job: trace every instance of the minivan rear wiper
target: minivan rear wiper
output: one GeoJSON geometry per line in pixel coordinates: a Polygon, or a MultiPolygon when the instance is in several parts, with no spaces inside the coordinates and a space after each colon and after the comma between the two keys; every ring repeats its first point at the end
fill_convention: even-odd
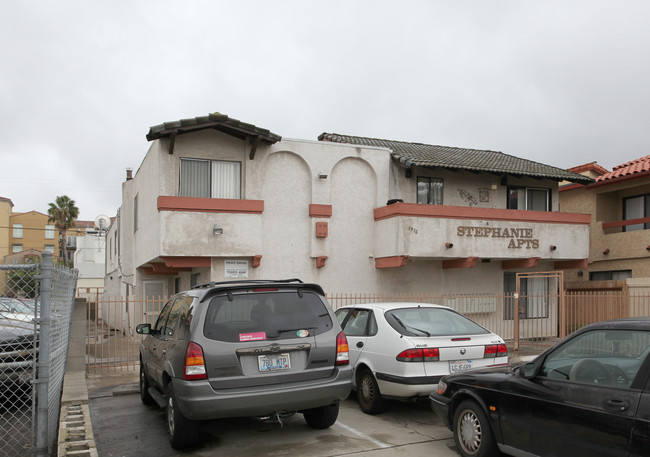
{"type": "Polygon", "coordinates": [[[314,326],[312,327],[303,327],[288,329],[279,329],[277,330],[275,335],[269,337],[276,338],[279,337],[280,334],[293,331],[297,332],[301,330],[313,330],[319,328],[314,326]]]}

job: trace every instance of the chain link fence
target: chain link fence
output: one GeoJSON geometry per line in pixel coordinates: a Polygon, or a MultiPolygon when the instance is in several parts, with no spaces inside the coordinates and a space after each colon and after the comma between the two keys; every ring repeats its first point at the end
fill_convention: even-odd
{"type": "Polygon", "coordinates": [[[61,394],[69,341],[71,320],[78,271],[52,264],[51,254],[44,253],[41,262],[22,265],[0,265],[0,457],[45,456],[56,455],[56,444],[61,394]]]}

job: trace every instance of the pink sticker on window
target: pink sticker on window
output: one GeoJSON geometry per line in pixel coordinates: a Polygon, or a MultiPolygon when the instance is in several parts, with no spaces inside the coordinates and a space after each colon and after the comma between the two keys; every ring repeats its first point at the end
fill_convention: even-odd
{"type": "Polygon", "coordinates": [[[251,341],[266,340],[266,333],[264,332],[253,332],[255,333],[251,333],[239,334],[239,341],[242,342],[251,341]]]}

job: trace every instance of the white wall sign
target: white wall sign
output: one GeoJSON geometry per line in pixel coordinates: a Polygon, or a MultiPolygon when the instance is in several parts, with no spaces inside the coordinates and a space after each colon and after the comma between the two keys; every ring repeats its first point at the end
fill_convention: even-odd
{"type": "Polygon", "coordinates": [[[247,279],[249,270],[249,261],[245,260],[225,260],[224,265],[224,277],[226,278],[247,279]]]}

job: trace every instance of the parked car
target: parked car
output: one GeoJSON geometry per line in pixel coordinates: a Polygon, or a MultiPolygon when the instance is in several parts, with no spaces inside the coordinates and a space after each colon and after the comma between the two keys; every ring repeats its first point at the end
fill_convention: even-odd
{"type": "Polygon", "coordinates": [[[488,366],[507,365],[508,359],[507,347],[503,339],[450,308],[438,305],[418,303],[374,303],[345,306],[338,309],[336,315],[344,330],[350,346],[350,360],[354,368],[353,384],[362,411],[369,414],[381,413],[386,408],[386,399],[426,399],[431,392],[435,390],[440,379],[451,372],[460,372],[488,366]]]}
{"type": "Polygon", "coordinates": [[[137,325],[137,333],[147,335],[140,348],[140,388],[142,401],[146,404],[157,403],[166,409],[169,440],[174,449],[197,444],[196,421],[220,418],[253,416],[282,418],[286,413],[301,412],[309,426],[320,429],[330,427],[338,417],[339,401],[347,397],[351,389],[352,370],[349,364],[347,340],[320,286],[294,279],[273,281],[252,280],[204,284],[176,295],[167,302],[153,326],[146,324],[137,325]]]}
{"type": "MultiPolygon", "coordinates": [[[[35,338],[34,324],[19,320],[8,318],[0,311],[0,389],[12,391],[19,389],[26,390],[27,386],[31,385],[33,373],[34,359],[38,342],[35,338]]],[[[6,396],[1,394],[2,399],[6,396]]]]}
{"type": "Polygon", "coordinates": [[[433,409],[453,432],[458,452],[464,456],[493,456],[501,451],[512,455],[595,456],[647,456],[650,449],[650,317],[603,322],[587,326],[569,336],[530,362],[523,365],[451,375],[440,381],[437,391],[430,395],[433,409]]]}
{"type": "Polygon", "coordinates": [[[0,312],[8,319],[30,322],[35,318],[35,309],[27,302],[22,301],[18,299],[6,297],[0,297],[0,312]]]}

